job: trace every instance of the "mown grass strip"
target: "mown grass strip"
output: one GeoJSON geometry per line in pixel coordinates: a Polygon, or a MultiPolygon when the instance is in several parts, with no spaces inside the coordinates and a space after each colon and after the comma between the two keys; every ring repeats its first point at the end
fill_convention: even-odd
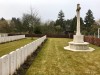
{"type": "Polygon", "coordinates": [[[34,51],[36,52],[33,52],[29,57],[28,55],[26,62],[25,60],[24,65],[23,63],[20,67],[13,75],[25,75],[28,69],[29,68],[36,57],[37,55],[40,51],[44,44],[47,40],[47,39],[34,51]]]}
{"type": "Polygon", "coordinates": [[[24,39],[23,39],[11,42],[0,44],[0,57],[6,54],[7,54],[12,51],[16,50],[16,49],[21,47],[31,42],[37,38],[34,38],[33,40],[30,38],[26,38],[24,39]]]}
{"type": "Polygon", "coordinates": [[[49,38],[45,44],[44,45],[40,52],[39,52],[37,56],[33,62],[31,66],[28,70],[26,74],[27,75],[99,75],[100,73],[100,47],[98,47],[94,45],[89,45],[94,48],[95,48],[95,51],[91,52],[75,52],[64,50],[63,46],[64,47],[67,46],[69,41],[71,41],[71,39],[61,38],[49,38]]]}

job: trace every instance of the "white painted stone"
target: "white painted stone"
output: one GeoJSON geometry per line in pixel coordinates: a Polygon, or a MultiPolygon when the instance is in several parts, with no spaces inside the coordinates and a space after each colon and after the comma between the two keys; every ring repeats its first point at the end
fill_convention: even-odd
{"type": "Polygon", "coordinates": [[[16,60],[17,62],[16,57],[16,51],[12,51],[9,55],[9,59],[10,61],[9,65],[11,65],[9,67],[10,71],[9,69],[10,75],[13,75],[17,68],[16,67],[16,63],[17,65],[16,60]]]}
{"type": "Polygon", "coordinates": [[[82,35],[74,35],[74,37],[73,42],[78,43],[84,43],[84,36],[82,35]]]}
{"type": "Polygon", "coordinates": [[[2,43],[12,41],[20,39],[25,38],[25,35],[17,35],[15,36],[10,36],[0,37],[0,43],[2,43]]]}
{"type": "Polygon", "coordinates": [[[70,46],[71,49],[80,50],[88,50],[89,49],[88,44],[90,44],[86,42],[82,43],[79,43],[69,42],[70,46]]]}
{"type": "Polygon", "coordinates": [[[2,75],[2,59],[0,57],[0,75],[2,75]]]}
{"type": "Polygon", "coordinates": [[[35,41],[35,50],[36,50],[38,46],[37,41],[36,39],[35,41]]]}
{"type": "Polygon", "coordinates": [[[94,48],[90,47],[89,46],[88,50],[76,50],[69,47],[71,46],[68,46],[64,47],[65,50],[74,51],[78,52],[77,51],[83,52],[87,52],[87,51],[91,52],[95,50],[94,48]]]}
{"type": "Polygon", "coordinates": [[[16,51],[14,51],[14,72],[16,72],[17,68],[17,58],[16,51]]]}
{"type": "Polygon", "coordinates": [[[9,55],[5,55],[1,57],[0,60],[0,68],[1,72],[0,70],[0,75],[9,75],[9,55]]]}
{"type": "Polygon", "coordinates": [[[24,58],[26,61],[27,57],[27,46],[25,44],[24,49],[24,58]]]}
{"type": "Polygon", "coordinates": [[[19,49],[19,58],[18,56],[19,60],[19,66],[22,65],[22,51],[23,50],[19,49]]]}
{"type": "Polygon", "coordinates": [[[24,45],[23,50],[23,60],[25,63],[26,57],[26,50],[24,45]]]}
{"type": "Polygon", "coordinates": [[[23,53],[22,48],[23,47],[19,48],[20,52],[20,65],[24,64],[23,63],[23,58],[22,51],[23,53]]]}
{"type": "MultiPolygon", "coordinates": [[[[17,51],[12,51],[12,52],[8,54],[10,55],[5,55],[0,58],[0,75],[13,75],[13,74],[16,70],[17,69],[19,68],[21,64],[23,64],[27,57],[33,53],[37,48],[46,38],[46,36],[42,37],[38,40],[31,42],[33,43],[28,44],[23,47],[20,47],[22,48],[15,50],[17,51]]],[[[10,40],[20,39],[21,37],[13,38],[11,36],[10,40]]],[[[26,36],[22,36],[22,39],[24,37],[26,36]]],[[[8,38],[6,41],[9,40],[8,38]]],[[[15,37],[14,35],[13,37],[15,37]]]]}
{"type": "Polygon", "coordinates": [[[23,47],[19,48],[21,49],[21,64],[23,64],[25,59],[24,54],[24,48],[23,47]]]}
{"type": "Polygon", "coordinates": [[[20,50],[18,48],[16,51],[16,68],[19,69],[20,65],[20,59],[21,61],[20,56],[20,50]]]}
{"type": "Polygon", "coordinates": [[[76,35],[74,35],[74,38],[72,42],[69,42],[69,46],[64,47],[64,49],[70,50],[73,51],[93,51],[95,49],[88,47],[88,44],[90,43],[84,42],[84,37],[85,36],[81,35],[80,30],[80,8],[81,10],[80,4],[77,4],[77,11],[76,9],[77,15],[77,30],[76,28],[77,32],[76,30],[76,35]]]}
{"type": "Polygon", "coordinates": [[[32,44],[33,46],[33,53],[36,49],[35,44],[35,40],[32,44]]]}

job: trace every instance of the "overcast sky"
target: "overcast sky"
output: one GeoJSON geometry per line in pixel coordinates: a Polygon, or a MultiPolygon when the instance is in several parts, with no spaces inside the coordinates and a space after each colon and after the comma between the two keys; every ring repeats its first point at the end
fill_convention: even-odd
{"type": "Polygon", "coordinates": [[[65,15],[65,19],[69,19],[73,18],[76,14],[76,6],[79,2],[80,3],[81,9],[81,17],[84,18],[86,13],[89,10],[87,9],[91,9],[96,20],[99,19],[100,19],[100,0],[0,0],[0,18],[3,17],[6,19],[11,19],[13,17],[21,17],[23,13],[29,13],[30,11],[30,7],[31,7],[36,11],[37,11],[39,15],[43,21],[52,20],[56,20],[58,15],[58,13],[61,9],[63,11],[65,15]]]}

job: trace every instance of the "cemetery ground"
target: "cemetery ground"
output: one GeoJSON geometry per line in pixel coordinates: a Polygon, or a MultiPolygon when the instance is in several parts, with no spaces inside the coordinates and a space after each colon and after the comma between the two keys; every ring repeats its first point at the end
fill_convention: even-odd
{"type": "Polygon", "coordinates": [[[33,40],[30,38],[26,38],[24,39],[23,39],[15,41],[5,43],[1,44],[0,45],[0,57],[11,52],[12,51],[13,51],[29,43],[36,39],[35,37],[33,40]]]}
{"type": "Polygon", "coordinates": [[[48,38],[48,39],[44,44],[42,48],[34,60],[32,64],[26,73],[26,75],[100,75],[100,47],[93,45],[90,44],[90,47],[92,47],[96,49],[92,52],[74,52],[66,50],[65,51],[63,47],[67,46],[69,41],[72,41],[72,39],[62,38],[48,38]]]}

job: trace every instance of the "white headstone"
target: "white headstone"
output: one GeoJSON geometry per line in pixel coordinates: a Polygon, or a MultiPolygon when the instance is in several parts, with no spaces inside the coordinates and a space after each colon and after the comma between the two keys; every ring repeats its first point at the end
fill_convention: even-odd
{"type": "Polygon", "coordinates": [[[20,52],[18,48],[16,51],[16,66],[18,70],[20,66],[20,53],[18,52],[20,52]]]}
{"type": "Polygon", "coordinates": [[[16,70],[16,53],[17,52],[13,51],[9,54],[10,64],[9,63],[10,67],[10,71],[9,69],[10,75],[13,75],[16,70]]]}
{"type": "Polygon", "coordinates": [[[0,75],[2,75],[2,58],[0,58],[0,75]]]}
{"type": "Polygon", "coordinates": [[[9,55],[5,55],[1,57],[0,60],[0,68],[1,72],[0,70],[0,75],[9,75],[9,55]]]}

